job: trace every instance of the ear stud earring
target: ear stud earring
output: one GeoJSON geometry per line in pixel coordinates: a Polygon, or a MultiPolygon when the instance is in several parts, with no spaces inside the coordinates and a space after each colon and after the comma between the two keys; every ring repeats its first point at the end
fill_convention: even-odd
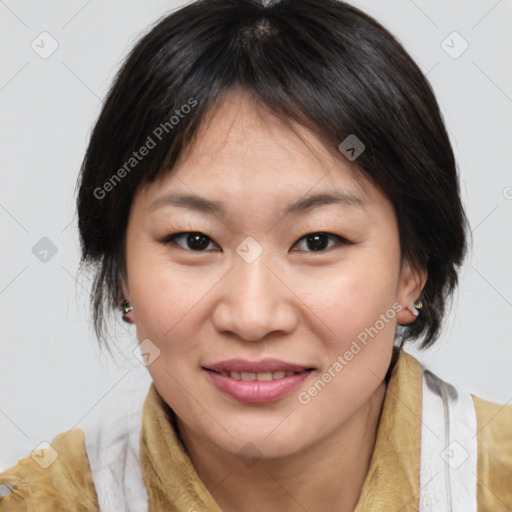
{"type": "Polygon", "coordinates": [[[131,304],[128,300],[126,300],[122,303],[121,307],[122,313],[122,319],[127,322],[131,323],[131,321],[128,317],[127,315],[131,312],[133,308],[131,304]]]}
{"type": "Polygon", "coordinates": [[[419,299],[417,299],[413,304],[413,312],[414,316],[418,316],[423,306],[422,301],[419,299]]]}

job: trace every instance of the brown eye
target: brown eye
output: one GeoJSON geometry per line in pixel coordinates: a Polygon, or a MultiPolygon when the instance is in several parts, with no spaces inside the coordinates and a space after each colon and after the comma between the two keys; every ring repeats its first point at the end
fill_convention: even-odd
{"type": "Polygon", "coordinates": [[[162,241],[162,243],[167,244],[173,243],[186,250],[197,252],[204,252],[211,242],[216,245],[212,239],[203,233],[199,232],[183,232],[181,233],[177,233],[166,236],[162,241]],[[185,241],[181,243],[178,243],[179,240],[185,241]]]}
{"type": "Polygon", "coordinates": [[[302,237],[297,243],[298,244],[304,241],[306,249],[305,248],[306,252],[321,252],[326,250],[330,248],[337,243],[343,245],[349,244],[348,240],[347,240],[340,236],[330,233],[319,232],[317,233],[311,233],[302,237]],[[334,240],[335,243],[329,247],[329,239],[334,240]]]}

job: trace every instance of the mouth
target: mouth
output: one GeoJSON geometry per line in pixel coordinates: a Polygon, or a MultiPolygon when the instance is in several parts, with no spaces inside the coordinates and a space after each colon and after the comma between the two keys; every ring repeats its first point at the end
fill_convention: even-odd
{"type": "Polygon", "coordinates": [[[218,371],[208,368],[202,368],[207,371],[239,381],[264,381],[279,380],[296,375],[314,371],[314,368],[307,368],[301,371],[289,371],[281,370],[261,372],[235,371],[218,371]]]}
{"type": "Polygon", "coordinates": [[[266,381],[283,379],[301,373],[314,371],[313,366],[294,363],[274,358],[267,358],[257,361],[253,361],[246,359],[239,358],[220,361],[202,366],[203,369],[235,380],[250,381],[266,381]]]}
{"type": "MultiPolygon", "coordinates": [[[[219,390],[228,396],[240,402],[256,404],[275,401],[285,397],[305,383],[314,372],[314,368],[296,367],[293,371],[289,366],[285,369],[277,369],[262,371],[241,371],[237,369],[217,369],[202,367],[213,385],[219,390]]],[[[246,368],[248,364],[244,363],[246,368]]]]}

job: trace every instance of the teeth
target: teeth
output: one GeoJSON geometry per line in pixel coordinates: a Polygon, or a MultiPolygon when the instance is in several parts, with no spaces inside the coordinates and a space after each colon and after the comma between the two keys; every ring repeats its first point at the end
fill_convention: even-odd
{"type": "Polygon", "coordinates": [[[223,376],[229,377],[236,380],[249,381],[265,381],[276,380],[292,376],[300,372],[286,371],[262,372],[258,373],[252,372],[223,371],[219,373],[223,376]]]}
{"type": "Polygon", "coordinates": [[[256,376],[257,380],[260,381],[269,381],[273,379],[272,372],[265,372],[261,373],[258,373],[256,376]]]}

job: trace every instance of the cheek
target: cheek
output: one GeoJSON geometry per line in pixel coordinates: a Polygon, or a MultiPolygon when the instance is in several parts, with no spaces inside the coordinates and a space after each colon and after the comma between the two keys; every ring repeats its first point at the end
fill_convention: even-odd
{"type": "Polygon", "coordinates": [[[296,273],[294,279],[294,291],[315,315],[317,324],[323,323],[324,331],[334,344],[343,344],[349,342],[363,330],[376,322],[382,314],[387,312],[395,302],[399,268],[399,254],[385,254],[372,251],[362,251],[327,271],[325,268],[314,271],[310,270],[296,273]]]}
{"type": "Polygon", "coordinates": [[[211,326],[208,320],[212,307],[211,298],[215,292],[215,286],[222,286],[222,276],[227,274],[225,270],[215,269],[207,265],[187,266],[175,264],[162,252],[151,247],[144,249],[143,244],[139,244],[131,254],[129,260],[130,292],[134,309],[137,337],[141,342],[147,338],[157,345],[161,357],[148,368],[155,381],[161,382],[164,378],[168,386],[174,386],[166,370],[179,377],[182,383],[190,377],[189,371],[199,368],[206,344],[211,335],[211,326]]]}
{"type": "MultiPolygon", "coordinates": [[[[392,307],[396,300],[396,281],[398,273],[398,264],[392,259],[361,257],[319,280],[314,292],[310,290],[306,303],[312,305],[316,333],[321,340],[324,350],[323,367],[318,379],[327,379],[328,383],[325,387],[316,384],[304,390],[304,398],[311,401],[307,406],[308,414],[322,416],[333,403],[343,404],[338,414],[325,421],[320,428],[325,430],[325,435],[340,422],[344,421],[365,402],[375,390],[385,375],[389,365],[396,329],[396,312],[392,307]],[[323,389],[318,394],[316,389],[323,389]]],[[[307,435],[314,436],[318,434],[312,426],[307,435]]],[[[303,287],[312,282],[308,279],[304,279],[303,287]]]]}
{"type": "Polygon", "coordinates": [[[130,293],[133,305],[139,340],[149,338],[160,344],[167,338],[176,338],[176,333],[183,329],[187,322],[187,318],[193,307],[207,291],[202,289],[208,285],[197,276],[198,272],[194,273],[194,268],[185,270],[169,261],[165,256],[165,249],[156,249],[143,243],[137,243],[128,248],[128,254],[127,261],[130,293]]]}
{"type": "Polygon", "coordinates": [[[186,335],[194,330],[191,323],[198,321],[194,317],[194,305],[198,303],[207,290],[190,279],[184,279],[183,274],[172,273],[168,272],[155,277],[157,269],[146,278],[142,278],[138,286],[134,279],[133,293],[136,301],[133,305],[136,312],[136,322],[139,339],[147,338],[154,339],[156,343],[165,344],[171,340],[176,343],[183,339],[189,340],[190,336],[186,335]]]}

